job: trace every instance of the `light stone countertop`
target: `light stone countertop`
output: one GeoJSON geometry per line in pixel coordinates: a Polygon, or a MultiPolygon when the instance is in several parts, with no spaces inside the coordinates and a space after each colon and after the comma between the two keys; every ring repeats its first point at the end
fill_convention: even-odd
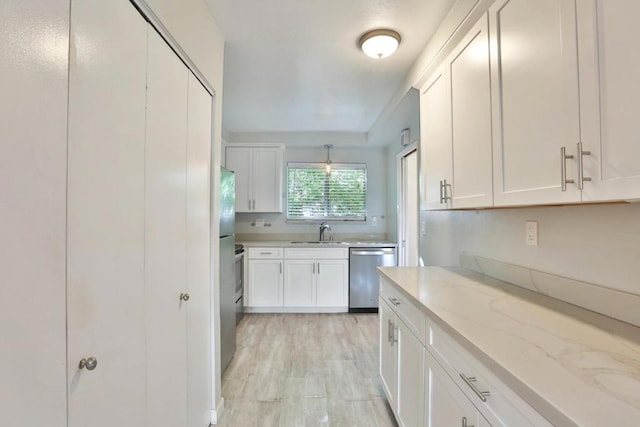
{"type": "Polygon", "coordinates": [[[246,248],[255,247],[296,248],[338,248],[361,247],[397,247],[397,243],[386,241],[378,241],[374,242],[362,241],[328,241],[321,243],[291,243],[294,241],[284,241],[279,240],[275,241],[239,241],[236,243],[243,244],[246,248]]]}
{"type": "Polygon", "coordinates": [[[601,426],[640,424],[640,328],[461,268],[417,267],[379,267],[379,272],[410,298],[439,326],[487,367],[501,380],[522,398],[555,425],[601,426]]]}

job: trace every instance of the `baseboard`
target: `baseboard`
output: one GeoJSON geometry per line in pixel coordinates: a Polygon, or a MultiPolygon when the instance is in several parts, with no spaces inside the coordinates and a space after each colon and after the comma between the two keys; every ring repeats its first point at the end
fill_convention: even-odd
{"type": "Polygon", "coordinates": [[[216,425],[224,409],[224,398],[221,398],[216,408],[211,410],[211,414],[210,425],[216,425]]]}
{"type": "Polygon", "coordinates": [[[347,313],[350,309],[347,307],[245,307],[244,310],[245,313],[347,313]]]}

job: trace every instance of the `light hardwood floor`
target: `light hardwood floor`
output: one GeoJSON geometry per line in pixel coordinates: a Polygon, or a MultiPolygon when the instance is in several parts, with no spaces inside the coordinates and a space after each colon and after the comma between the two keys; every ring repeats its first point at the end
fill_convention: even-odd
{"type": "Polygon", "coordinates": [[[225,408],[218,425],[226,427],[275,426],[289,427],[300,426],[396,426],[385,398],[378,374],[378,316],[374,314],[247,314],[237,327],[237,351],[223,378],[222,393],[225,400],[225,408]]]}

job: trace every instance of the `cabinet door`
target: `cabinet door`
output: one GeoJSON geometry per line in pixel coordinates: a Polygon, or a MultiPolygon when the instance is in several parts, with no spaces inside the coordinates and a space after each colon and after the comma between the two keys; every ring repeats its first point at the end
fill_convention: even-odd
{"type": "Polygon", "coordinates": [[[466,419],[466,426],[488,426],[490,425],[440,366],[436,360],[427,352],[425,351],[429,385],[428,387],[429,393],[427,401],[428,405],[427,411],[428,427],[455,426],[465,425],[462,420],[466,419]]]}
{"type": "Polygon", "coordinates": [[[283,305],[283,264],[281,260],[249,260],[248,265],[248,288],[249,294],[248,299],[249,301],[248,306],[257,307],[277,307],[283,305]]]}
{"type": "Polygon", "coordinates": [[[285,274],[284,283],[284,306],[289,307],[304,307],[315,306],[316,271],[317,267],[316,262],[312,260],[286,260],[284,263],[285,274]]]}
{"type": "Polygon", "coordinates": [[[440,71],[436,72],[421,91],[420,102],[420,121],[421,137],[420,148],[421,209],[444,209],[451,206],[443,196],[451,194],[452,176],[451,118],[451,97],[448,67],[443,67],[440,71]]]}
{"type": "Polygon", "coordinates": [[[211,316],[210,261],[210,180],[212,97],[200,83],[193,74],[189,73],[187,155],[187,263],[186,272],[187,290],[190,296],[187,308],[187,369],[188,427],[206,426],[210,420],[211,398],[211,316]]]}
{"type": "Polygon", "coordinates": [[[425,393],[425,385],[424,380],[425,376],[424,359],[425,348],[422,344],[409,330],[403,322],[398,321],[398,380],[397,413],[399,425],[408,427],[413,426],[420,426],[424,425],[425,393]]]}
{"type": "Polygon", "coordinates": [[[226,168],[235,172],[235,184],[236,200],[235,209],[236,213],[252,212],[251,179],[252,181],[252,149],[244,147],[227,147],[225,163],[226,168]]]}
{"type": "Polygon", "coordinates": [[[488,18],[485,14],[467,35],[454,52],[449,62],[451,79],[452,144],[453,154],[453,185],[451,189],[452,204],[454,208],[484,207],[493,205],[492,150],[491,111],[491,91],[489,55],[488,18]]]}
{"type": "MultiPolygon", "coordinates": [[[[129,2],[103,2],[75,1],[71,10],[72,44],[69,83],[67,245],[67,321],[68,427],[146,426],[145,299],[145,168],[145,92],[147,68],[147,24],[129,2]],[[79,369],[79,360],[92,356],[98,360],[95,370],[79,369]]],[[[28,423],[11,423],[3,425],[37,425],[36,418],[28,423]]],[[[39,406],[38,394],[34,394],[34,405],[39,406]]],[[[53,420],[52,425],[64,425],[53,420]]]]}
{"type": "Polygon", "coordinates": [[[146,296],[147,396],[147,424],[155,426],[170,426],[185,425],[187,421],[186,340],[186,302],[179,298],[180,294],[186,291],[186,172],[187,104],[189,71],[159,35],[150,28],[149,35],[147,86],[147,129],[145,173],[145,248],[146,296]]]}
{"type": "Polygon", "coordinates": [[[379,298],[379,328],[380,376],[385,393],[390,406],[395,413],[397,409],[397,377],[398,373],[397,368],[397,353],[395,339],[395,328],[396,316],[383,298],[379,298]]]}
{"type": "Polygon", "coordinates": [[[253,148],[253,171],[252,185],[253,211],[260,212],[282,212],[282,150],[279,148],[253,148]]]}
{"type": "Polygon", "coordinates": [[[527,0],[498,0],[490,9],[492,83],[494,104],[493,118],[494,194],[495,205],[521,205],[580,201],[581,194],[576,185],[568,184],[565,193],[561,189],[561,147],[565,147],[575,158],[566,160],[567,178],[575,180],[577,175],[575,147],[579,139],[579,114],[575,2],[563,0],[543,0],[534,2],[527,0]]]}
{"type": "Polygon", "coordinates": [[[600,0],[579,0],[578,5],[580,52],[581,120],[583,149],[591,152],[590,156],[583,156],[585,176],[591,178],[591,182],[584,182],[583,200],[593,201],[640,198],[640,144],[637,140],[637,113],[640,109],[640,59],[630,45],[640,37],[640,29],[637,24],[637,18],[640,13],[640,3],[633,0],[621,0],[613,2],[600,0]]]}
{"type": "Polygon", "coordinates": [[[322,307],[348,307],[348,260],[318,260],[316,269],[317,285],[316,289],[317,301],[317,306],[322,307]]]}

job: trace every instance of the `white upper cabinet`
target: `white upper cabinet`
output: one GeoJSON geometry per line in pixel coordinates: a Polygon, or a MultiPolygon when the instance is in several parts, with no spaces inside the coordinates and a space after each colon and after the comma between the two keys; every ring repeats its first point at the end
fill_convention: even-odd
{"type": "Polygon", "coordinates": [[[493,206],[492,156],[491,101],[488,24],[486,15],[484,15],[458,46],[448,62],[451,81],[452,160],[453,164],[453,185],[448,196],[452,197],[453,208],[483,207],[493,206]]]}
{"type": "Polygon", "coordinates": [[[494,199],[495,205],[525,205],[581,201],[581,192],[575,184],[568,183],[565,192],[562,188],[562,169],[566,171],[566,180],[576,180],[577,173],[575,149],[580,136],[575,2],[562,0],[499,0],[490,7],[492,88],[495,101],[493,113],[494,199]],[[573,158],[561,159],[561,147],[566,147],[568,156],[573,154],[573,158]]]}
{"type": "Polygon", "coordinates": [[[445,209],[452,206],[449,202],[452,180],[451,120],[451,92],[450,79],[447,67],[443,67],[433,74],[420,91],[420,127],[421,131],[420,154],[421,200],[421,209],[445,209]]]}
{"type": "Polygon", "coordinates": [[[462,40],[438,71],[432,75],[421,91],[421,147],[422,209],[436,209],[482,207],[493,206],[492,171],[491,92],[488,25],[486,14],[462,40]]]}
{"type": "Polygon", "coordinates": [[[236,212],[240,213],[255,212],[282,212],[283,208],[282,198],[283,180],[283,146],[272,147],[233,146],[226,148],[226,168],[235,172],[236,180],[236,212]]]}
{"type": "Polygon", "coordinates": [[[637,113],[640,109],[640,58],[632,47],[640,37],[637,18],[640,13],[640,3],[635,0],[619,0],[614,2],[599,0],[578,0],[578,32],[580,43],[580,86],[582,143],[590,155],[583,156],[584,176],[592,180],[584,182],[583,201],[640,199],[640,144],[637,140],[637,113]]]}

